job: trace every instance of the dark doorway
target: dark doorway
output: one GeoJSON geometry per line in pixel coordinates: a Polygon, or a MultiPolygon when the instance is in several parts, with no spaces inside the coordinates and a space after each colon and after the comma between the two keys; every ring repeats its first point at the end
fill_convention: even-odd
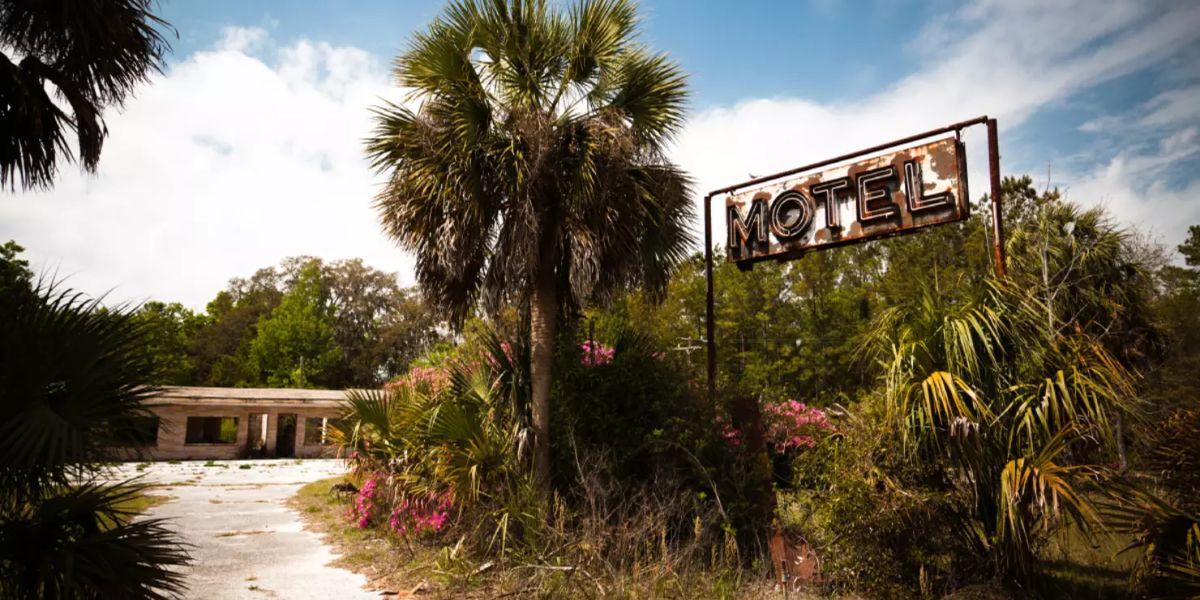
{"type": "Polygon", "coordinates": [[[295,456],[296,422],[297,418],[296,414],[279,414],[277,421],[277,432],[275,453],[276,457],[289,458],[295,456]]]}

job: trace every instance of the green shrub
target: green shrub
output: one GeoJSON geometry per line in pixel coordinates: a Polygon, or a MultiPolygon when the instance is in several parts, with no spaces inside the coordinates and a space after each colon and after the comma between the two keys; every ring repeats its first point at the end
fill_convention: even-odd
{"type": "Polygon", "coordinates": [[[609,344],[598,341],[581,340],[569,335],[556,346],[560,348],[555,366],[557,377],[554,391],[552,429],[555,472],[560,475],[572,473],[578,452],[605,452],[620,475],[641,482],[654,475],[654,470],[666,464],[685,470],[692,468],[688,454],[699,455],[713,440],[714,411],[689,385],[672,359],[656,349],[651,338],[625,331],[609,344]]]}
{"type": "Polygon", "coordinates": [[[987,572],[986,556],[962,528],[971,498],[949,482],[942,480],[935,469],[911,463],[893,449],[900,443],[872,411],[869,401],[851,407],[861,412],[838,426],[844,431],[801,453],[794,463],[796,488],[779,494],[779,525],[804,536],[823,560],[823,569],[836,588],[880,598],[909,598],[927,594],[944,594],[987,572]]]}

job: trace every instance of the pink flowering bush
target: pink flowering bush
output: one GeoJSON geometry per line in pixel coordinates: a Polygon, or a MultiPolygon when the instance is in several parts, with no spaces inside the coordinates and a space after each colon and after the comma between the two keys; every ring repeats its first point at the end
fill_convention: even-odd
{"type": "Polygon", "coordinates": [[[767,442],[773,446],[776,452],[784,452],[791,449],[810,448],[816,445],[817,440],[815,436],[834,429],[823,410],[806,406],[804,403],[792,400],[781,403],[767,403],[762,408],[767,442]]]}
{"type": "Polygon", "coordinates": [[[515,356],[523,351],[491,336],[439,356],[429,357],[381,390],[351,390],[347,395],[344,448],[361,487],[347,511],[347,518],[357,527],[385,532],[411,539],[441,533],[466,523],[465,533],[502,524],[530,532],[538,526],[537,505],[511,501],[515,491],[532,487],[527,481],[528,463],[519,452],[525,426],[518,399],[522,380],[509,374],[515,356]]]}
{"type": "Polygon", "coordinates": [[[402,496],[394,507],[388,522],[389,528],[394,532],[403,536],[440,532],[446,524],[452,508],[452,496],[447,490],[439,494],[431,494],[407,496],[402,496]]]}
{"type": "Polygon", "coordinates": [[[348,510],[347,517],[359,528],[364,529],[381,524],[386,514],[388,529],[400,535],[417,535],[440,532],[447,524],[452,508],[452,497],[449,490],[438,494],[410,495],[403,494],[396,499],[389,502],[385,477],[380,474],[373,474],[365,480],[348,510]]]}
{"type": "Polygon", "coordinates": [[[731,446],[740,446],[742,442],[742,432],[734,427],[721,416],[717,416],[716,421],[720,431],[720,436],[725,442],[731,446]]]}
{"type": "Polygon", "coordinates": [[[615,355],[615,349],[600,342],[589,341],[588,340],[579,345],[583,353],[581,357],[581,363],[586,366],[596,366],[611,364],[615,355]]]}
{"type": "MultiPolygon", "coordinates": [[[[789,400],[782,403],[768,403],[763,405],[762,412],[765,430],[765,440],[774,454],[783,454],[792,450],[816,446],[818,434],[834,430],[824,411],[794,400],[789,400]]],[[[742,442],[742,432],[734,427],[719,415],[716,420],[722,439],[731,446],[740,446],[742,442]]]]}
{"type": "Polygon", "coordinates": [[[379,521],[383,504],[380,498],[380,483],[383,477],[376,475],[371,475],[363,484],[356,495],[347,515],[358,527],[364,529],[379,521]]]}
{"type": "Polygon", "coordinates": [[[430,394],[438,394],[449,386],[450,379],[448,371],[440,367],[428,367],[416,366],[410,368],[408,373],[385,384],[385,389],[390,390],[402,387],[411,387],[430,394]]]}

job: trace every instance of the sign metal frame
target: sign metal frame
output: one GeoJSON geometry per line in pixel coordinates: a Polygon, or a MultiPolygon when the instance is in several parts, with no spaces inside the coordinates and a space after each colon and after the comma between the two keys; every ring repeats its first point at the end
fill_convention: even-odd
{"type": "MultiPolygon", "coordinates": [[[[997,124],[996,120],[985,115],[832,158],[714,190],[704,197],[706,304],[706,347],[708,392],[710,400],[715,400],[716,386],[716,358],[713,271],[712,206],[714,197],[777,181],[783,178],[826,167],[868,155],[882,152],[950,133],[955,133],[954,143],[960,144],[962,129],[977,125],[986,125],[988,149],[993,251],[993,259],[997,276],[1006,276],[1003,223],[1001,217],[1001,194],[997,124]]],[[[839,243],[820,244],[761,256],[756,256],[737,261],[740,268],[749,268],[755,262],[763,260],[790,260],[808,252],[905,233],[921,227],[899,227],[883,234],[862,236],[839,243]]],[[[959,202],[965,205],[969,202],[966,183],[965,150],[959,147],[961,185],[959,202]]],[[[967,217],[963,216],[941,222],[953,222],[967,217]]]]}

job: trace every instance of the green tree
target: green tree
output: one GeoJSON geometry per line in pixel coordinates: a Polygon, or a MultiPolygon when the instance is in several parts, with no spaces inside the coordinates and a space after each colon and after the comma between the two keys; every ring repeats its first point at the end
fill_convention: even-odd
{"type": "Polygon", "coordinates": [[[107,131],[103,118],[104,109],[120,106],[133,89],[160,69],[169,47],[160,30],[169,25],[150,11],[152,0],[105,0],[81,2],[70,0],[1,0],[0,5],[0,133],[0,186],[15,188],[19,179],[22,189],[50,187],[61,160],[76,160],[67,139],[67,130],[73,130],[78,143],[78,160],[87,171],[95,171],[107,131]]]}
{"type": "Polygon", "coordinates": [[[0,246],[0,297],[5,297],[30,293],[33,285],[33,276],[30,270],[28,261],[19,256],[25,249],[14,241],[11,240],[0,246]]]}
{"type": "Polygon", "coordinates": [[[620,0],[583,0],[564,12],[542,0],[455,1],[396,61],[396,77],[421,103],[417,110],[390,103],[376,109],[376,128],[366,145],[374,167],[389,177],[376,202],[387,233],[416,256],[416,276],[428,299],[460,323],[481,297],[493,309],[505,304],[529,305],[530,323],[534,470],[542,486],[549,486],[550,395],[555,334],[562,313],[638,285],[661,294],[674,267],[687,255],[691,209],[688,178],[665,158],[666,146],[682,125],[687,94],[683,72],[664,55],[651,53],[639,41],[634,3],[620,0]]]}
{"type": "Polygon", "coordinates": [[[144,304],[130,316],[145,333],[144,343],[139,346],[139,353],[154,366],[154,374],[146,383],[161,385],[188,385],[192,383],[194,372],[194,363],[191,352],[194,337],[203,319],[180,304],[152,301],[144,304]]]}
{"type": "Polygon", "coordinates": [[[278,287],[279,275],[274,269],[261,269],[250,279],[233,278],[228,289],[220,292],[208,305],[200,327],[193,339],[191,353],[195,368],[193,380],[197,385],[232,386],[261,385],[260,373],[254,369],[250,355],[250,347],[256,335],[259,323],[279,305],[283,295],[278,287]]]}
{"type": "Polygon", "coordinates": [[[360,258],[322,264],[322,278],[329,291],[333,316],[334,338],[342,352],[342,357],[331,376],[331,384],[335,387],[371,387],[380,385],[389,379],[406,371],[409,363],[442,338],[437,332],[438,322],[420,299],[398,285],[396,275],[367,266],[360,258]]]}
{"type": "Polygon", "coordinates": [[[1200,271],[1200,225],[1193,225],[1189,227],[1189,237],[1181,244],[1177,248],[1180,254],[1184,257],[1185,263],[1195,271],[1200,271]]]}
{"type": "Polygon", "coordinates": [[[414,290],[403,289],[393,296],[388,310],[382,316],[378,325],[377,338],[364,362],[370,365],[375,373],[376,380],[389,380],[407,371],[411,363],[445,340],[442,324],[414,290]]]}
{"type": "Polygon", "coordinates": [[[314,261],[301,269],[293,286],[283,297],[278,307],[267,317],[261,318],[257,328],[257,334],[250,345],[250,355],[266,383],[273,386],[294,387],[320,386],[327,385],[329,373],[342,355],[334,340],[333,315],[327,291],[321,284],[320,265],[314,261]]]}

